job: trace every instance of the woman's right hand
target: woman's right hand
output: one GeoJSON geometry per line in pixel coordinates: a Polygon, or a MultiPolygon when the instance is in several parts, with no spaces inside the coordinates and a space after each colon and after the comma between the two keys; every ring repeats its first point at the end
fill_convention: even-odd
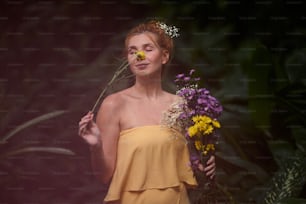
{"type": "Polygon", "coordinates": [[[100,132],[96,124],[93,120],[94,115],[90,110],[86,115],[82,117],[79,123],[79,134],[89,145],[93,146],[100,145],[101,141],[100,140],[100,132]]]}

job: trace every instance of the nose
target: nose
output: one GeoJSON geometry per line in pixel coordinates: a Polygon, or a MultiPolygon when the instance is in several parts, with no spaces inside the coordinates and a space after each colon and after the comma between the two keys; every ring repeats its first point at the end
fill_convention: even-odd
{"type": "Polygon", "coordinates": [[[138,51],[134,54],[136,55],[136,60],[139,61],[146,59],[145,53],[142,51],[138,51]]]}

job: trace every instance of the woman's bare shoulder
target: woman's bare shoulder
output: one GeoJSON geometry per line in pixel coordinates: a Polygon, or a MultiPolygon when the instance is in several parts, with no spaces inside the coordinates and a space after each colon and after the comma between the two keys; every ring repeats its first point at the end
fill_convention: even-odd
{"type": "Polygon", "coordinates": [[[181,99],[181,97],[175,94],[165,91],[166,92],[164,92],[166,96],[169,101],[173,102],[177,101],[181,99]]]}
{"type": "Polygon", "coordinates": [[[102,105],[107,106],[109,108],[117,108],[119,106],[123,105],[124,102],[129,92],[129,89],[125,89],[123,90],[109,95],[103,100],[102,105]]]}
{"type": "Polygon", "coordinates": [[[128,90],[123,90],[109,95],[103,99],[103,100],[98,111],[97,118],[99,118],[103,116],[106,117],[110,117],[114,119],[114,121],[117,117],[117,120],[120,116],[120,113],[126,102],[126,91],[128,90]],[[114,114],[115,113],[117,114],[114,114]]]}

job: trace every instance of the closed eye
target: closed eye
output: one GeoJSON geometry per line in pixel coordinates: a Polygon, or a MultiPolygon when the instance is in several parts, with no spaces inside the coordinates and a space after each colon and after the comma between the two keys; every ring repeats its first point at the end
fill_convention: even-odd
{"type": "Polygon", "coordinates": [[[144,50],[147,51],[153,51],[154,49],[154,47],[153,46],[149,44],[150,45],[146,45],[144,50]]]}
{"type": "Polygon", "coordinates": [[[129,49],[128,52],[129,55],[135,55],[136,51],[135,49],[129,49]]]}

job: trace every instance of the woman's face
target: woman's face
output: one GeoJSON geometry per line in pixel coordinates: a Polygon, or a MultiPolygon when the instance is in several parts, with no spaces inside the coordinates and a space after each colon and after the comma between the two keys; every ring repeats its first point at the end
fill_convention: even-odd
{"type": "Polygon", "coordinates": [[[146,32],[147,33],[138,34],[133,36],[128,40],[127,47],[127,56],[131,71],[137,76],[144,76],[151,75],[155,73],[161,73],[163,63],[166,64],[169,58],[169,52],[159,47],[158,43],[157,45],[156,35],[152,33],[146,32]],[[145,54],[145,60],[137,60],[135,53],[138,51],[143,51],[145,54]]]}

